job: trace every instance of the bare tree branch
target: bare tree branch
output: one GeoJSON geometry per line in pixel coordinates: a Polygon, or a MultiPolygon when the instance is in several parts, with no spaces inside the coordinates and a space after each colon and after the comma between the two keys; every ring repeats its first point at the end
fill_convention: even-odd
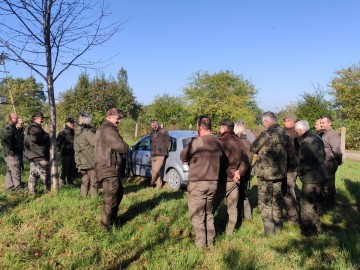
{"type": "Polygon", "coordinates": [[[119,32],[124,21],[119,21],[112,23],[106,23],[110,15],[109,6],[105,4],[105,0],[0,0],[0,45],[7,49],[9,59],[25,64],[46,81],[50,111],[51,153],[51,165],[52,189],[58,190],[58,185],[56,151],[56,111],[54,91],[54,83],[70,66],[96,68],[95,64],[100,62],[84,59],[85,54],[95,47],[103,45],[119,32]]]}

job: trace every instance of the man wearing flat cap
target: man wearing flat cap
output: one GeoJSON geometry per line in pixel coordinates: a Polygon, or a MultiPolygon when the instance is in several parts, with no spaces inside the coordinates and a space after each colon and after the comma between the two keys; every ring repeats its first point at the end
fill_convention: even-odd
{"type": "Polygon", "coordinates": [[[44,120],[44,116],[42,112],[35,112],[32,117],[32,123],[26,128],[24,138],[24,158],[30,161],[30,173],[28,183],[29,194],[36,194],[36,182],[40,177],[44,183],[46,190],[50,190],[51,185],[50,180],[50,169],[49,165],[50,153],[50,137],[48,133],[42,128],[42,124],[44,120]]]}
{"type": "Polygon", "coordinates": [[[96,132],[94,140],[95,140],[95,177],[97,181],[102,182],[104,196],[102,213],[101,218],[101,225],[107,229],[108,229],[114,224],[116,224],[119,206],[123,196],[123,187],[121,181],[123,166],[125,166],[122,161],[122,156],[128,152],[129,148],[128,144],[123,139],[120,135],[118,130],[118,126],[123,116],[123,111],[113,108],[107,111],[105,120],[96,132]]]}
{"type": "Polygon", "coordinates": [[[299,145],[297,137],[298,137],[295,131],[295,124],[297,120],[297,116],[293,113],[288,113],[283,119],[286,133],[289,137],[288,158],[286,183],[284,179],[283,185],[284,201],[286,206],[287,214],[286,220],[294,223],[298,222],[297,202],[296,198],[295,189],[297,174],[296,170],[298,166],[298,153],[299,145]]]}
{"type": "Polygon", "coordinates": [[[56,139],[57,148],[61,155],[61,159],[62,169],[60,179],[60,184],[62,185],[69,184],[73,184],[73,180],[75,176],[76,170],[76,166],[74,156],[74,149],[73,145],[74,137],[74,119],[70,117],[65,120],[65,125],[64,129],[60,131],[56,139]]]}
{"type": "Polygon", "coordinates": [[[234,122],[229,119],[224,119],[220,124],[220,130],[221,134],[218,138],[222,145],[223,150],[228,160],[228,165],[224,179],[220,177],[217,191],[215,195],[213,212],[215,212],[223,199],[226,198],[227,211],[229,219],[226,230],[226,234],[232,234],[235,229],[237,229],[240,220],[239,217],[238,205],[239,195],[239,190],[238,186],[240,183],[246,172],[249,167],[249,160],[245,150],[244,146],[239,137],[236,136],[234,132],[234,122]]]}

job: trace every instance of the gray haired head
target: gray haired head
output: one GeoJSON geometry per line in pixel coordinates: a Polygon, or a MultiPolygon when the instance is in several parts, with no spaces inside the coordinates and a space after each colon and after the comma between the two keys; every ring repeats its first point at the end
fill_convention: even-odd
{"type": "Polygon", "coordinates": [[[92,116],[86,113],[81,113],[79,116],[78,124],[80,125],[87,126],[91,126],[92,122],[92,116]]]}
{"type": "Polygon", "coordinates": [[[265,119],[271,122],[277,122],[277,118],[275,114],[276,113],[274,113],[270,111],[263,113],[262,118],[262,120],[266,120],[265,119]]]}
{"type": "Polygon", "coordinates": [[[295,130],[302,130],[304,133],[308,131],[310,128],[308,121],[304,120],[299,120],[301,121],[297,121],[295,124],[295,130]]]}

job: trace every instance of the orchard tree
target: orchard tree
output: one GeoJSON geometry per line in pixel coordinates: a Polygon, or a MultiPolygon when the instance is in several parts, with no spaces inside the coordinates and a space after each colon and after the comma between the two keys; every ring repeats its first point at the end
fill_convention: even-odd
{"type": "Polygon", "coordinates": [[[92,114],[94,127],[100,125],[104,118],[104,114],[109,108],[116,107],[121,109],[124,111],[125,115],[135,119],[139,115],[140,106],[133,94],[132,90],[128,84],[127,73],[122,67],[118,74],[117,80],[111,78],[107,79],[104,74],[103,74],[92,79],[91,80],[87,74],[81,74],[75,87],[63,93],[60,93],[59,98],[60,101],[58,105],[59,114],[63,119],[70,116],[77,118],[80,112],[86,112],[92,114]]]}
{"type": "Polygon", "coordinates": [[[157,95],[152,103],[149,107],[148,112],[151,118],[157,120],[161,123],[163,123],[166,127],[173,126],[185,128],[184,121],[187,117],[187,113],[185,108],[185,104],[182,97],[178,96],[172,96],[168,94],[164,94],[162,95],[157,95]]]}
{"type": "MultiPolygon", "coordinates": [[[[35,111],[42,111],[44,108],[44,102],[46,101],[46,97],[43,88],[43,84],[36,82],[35,77],[30,77],[26,79],[18,78],[14,79],[10,78],[4,79],[0,84],[0,96],[5,97],[10,101],[10,90],[12,94],[13,104],[19,117],[23,118],[25,120],[29,120],[35,111]]],[[[3,115],[8,115],[12,111],[12,107],[8,106],[3,106],[2,111],[3,115]]]]}
{"type": "Polygon", "coordinates": [[[0,0],[0,10],[2,17],[0,24],[0,45],[5,48],[9,59],[19,62],[27,66],[39,75],[46,82],[50,114],[50,128],[51,148],[50,153],[52,190],[58,190],[59,185],[56,155],[56,111],[54,89],[54,83],[68,67],[94,64],[86,61],[82,58],[84,54],[94,47],[104,44],[119,30],[121,23],[109,24],[104,21],[110,15],[108,6],[103,1],[63,0],[0,0]]]}
{"type": "Polygon", "coordinates": [[[343,125],[347,128],[346,145],[346,149],[360,149],[360,78],[360,66],[356,65],[353,65],[347,68],[341,69],[335,72],[336,77],[332,79],[331,84],[331,94],[333,95],[335,103],[335,107],[341,120],[343,125]]]}
{"type": "Polygon", "coordinates": [[[118,95],[117,102],[117,107],[121,109],[127,116],[131,116],[132,119],[136,120],[139,114],[140,109],[141,107],[140,103],[138,103],[135,96],[134,96],[132,88],[129,86],[128,79],[127,71],[123,68],[121,68],[118,73],[117,76],[117,91],[118,95]]]}
{"type": "Polygon", "coordinates": [[[360,118],[360,66],[353,65],[347,68],[342,69],[335,72],[336,76],[332,79],[331,84],[331,93],[334,97],[335,103],[335,108],[339,111],[341,119],[346,120],[346,119],[353,120],[359,120],[360,118]]]}
{"type": "Polygon", "coordinates": [[[334,114],[331,102],[325,98],[326,96],[326,91],[323,90],[318,86],[313,93],[303,93],[298,101],[295,113],[296,113],[299,120],[307,120],[312,128],[316,121],[320,116],[325,115],[329,116],[334,118],[334,114]]]}
{"type": "Polygon", "coordinates": [[[255,98],[258,91],[250,80],[246,79],[241,75],[234,74],[232,71],[221,71],[213,74],[206,72],[197,72],[190,78],[190,82],[184,89],[184,97],[187,102],[192,124],[194,124],[196,119],[199,115],[206,114],[212,119],[214,125],[219,124],[222,119],[229,118],[235,121],[241,119],[245,121],[248,127],[254,127],[257,116],[260,111],[256,105],[255,98]]]}

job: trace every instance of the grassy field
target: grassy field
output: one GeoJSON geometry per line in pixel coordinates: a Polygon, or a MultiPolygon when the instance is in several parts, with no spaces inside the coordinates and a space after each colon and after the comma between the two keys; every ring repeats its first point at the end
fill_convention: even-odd
{"type": "MultiPolygon", "coordinates": [[[[159,190],[146,188],[147,180],[140,178],[129,178],[124,181],[125,195],[120,206],[121,226],[107,232],[99,227],[102,198],[92,199],[81,199],[79,187],[62,187],[58,193],[42,193],[30,198],[26,191],[19,193],[4,192],[5,165],[0,163],[0,269],[360,269],[360,213],[360,162],[346,160],[337,173],[337,186],[339,205],[335,210],[321,217],[324,232],[316,238],[306,238],[301,236],[299,227],[286,222],[282,232],[279,236],[267,237],[263,236],[262,222],[257,209],[256,182],[253,178],[249,197],[254,207],[254,217],[252,221],[245,221],[231,237],[224,234],[226,219],[226,210],[223,205],[214,219],[218,233],[214,247],[199,251],[194,245],[194,234],[189,218],[187,206],[187,195],[185,191],[174,192],[166,188],[159,190]]],[[[24,174],[24,180],[28,178],[28,166],[24,174]]]]}

